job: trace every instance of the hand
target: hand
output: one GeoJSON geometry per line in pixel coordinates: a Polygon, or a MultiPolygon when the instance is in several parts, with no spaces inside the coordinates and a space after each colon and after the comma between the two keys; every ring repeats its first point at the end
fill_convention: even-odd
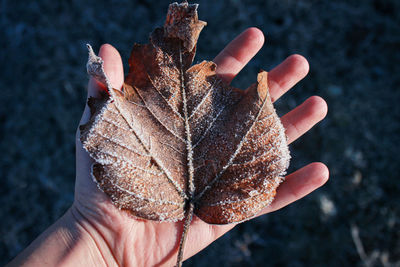
{"type": "MultiPolygon", "coordinates": [[[[72,211],[77,220],[81,222],[94,239],[105,261],[111,265],[115,264],[127,266],[142,266],[165,265],[171,266],[175,263],[182,226],[182,222],[172,223],[164,223],[135,219],[124,212],[119,211],[111,202],[107,196],[97,188],[90,175],[90,169],[92,161],[83,149],[77,136],[77,167],[76,196],[72,211]]],[[[328,168],[321,163],[312,163],[287,176],[285,182],[279,186],[276,197],[272,204],[263,210],[260,215],[277,210],[303,197],[319,187],[328,180],[328,168]]],[[[257,52],[262,47],[264,40],[263,34],[257,28],[249,28],[229,44],[214,60],[217,64],[217,73],[229,83],[257,52]]],[[[283,124],[290,143],[297,139],[323,118],[327,112],[327,105],[321,97],[313,96],[281,118],[283,124]]],[[[303,78],[307,74],[309,67],[306,59],[298,55],[293,55],[269,72],[269,87],[272,100],[275,101],[303,78]]],[[[190,227],[188,238],[185,249],[184,258],[188,258],[195,254],[235,226],[234,224],[218,226],[208,224],[195,217],[190,227]]],[[[101,47],[99,56],[103,58],[105,71],[109,78],[114,88],[121,88],[124,80],[122,62],[119,54],[115,48],[106,44],[101,47]]],[[[89,84],[89,95],[96,96],[100,90],[105,89],[92,79],[89,84]]],[[[87,107],[80,124],[85,123],[89,118],[87,107]]]]}
{"type": "MultiPolygon", "coordinates": [[[[172,223],[161,223],[137,219],[117,209],[106,195],[97,188],[90,175],[92,160],[83,149],[79,139],[79,129],[76,140],[76,162],[77,174],[75,190],[75,201],[67,213],[48,229],[12,261],[8,266],[159,266],[173,266],[176,260],[182,228],[182,222],[172,223]]],[[[321,163],[312,163],[288,175],[285,180],[279,187],[274,201],[258,215],[262,215],[279,209],[305,196],[325,183],[328,178],[328,168],[321,163]]],[[[217,64],[217,73],[229,83],[263,45],[264,39],[259,29],[249,28],[229,44],[214,60],[217,64]]],[[[327,106],[322,98],[313,96],[281,118],[290,144],[326,116],[327,106]]],[[[304,77],[308,71],[308,63],[302,56],[294,55],[269,72],[269,86],[271,98],[275,101],[304,77]]],[[[184,253],[185,260],[198,252],[235,226],[234,224],[224,225],[210,225],[195,217],[190,226],[184,253]]],[[[103,58],[105,71],[114,88],[120,88],[124,81],[122,62],[118,52],[111,45],[102,45],[99,55],[103,58]]],[[[88,95],[94,96],[106,89],[100,84],[93,80],[89,82],[88,95]]],[[[87,106],[80,123],[88,121],[89,113],[87,106]]]]}

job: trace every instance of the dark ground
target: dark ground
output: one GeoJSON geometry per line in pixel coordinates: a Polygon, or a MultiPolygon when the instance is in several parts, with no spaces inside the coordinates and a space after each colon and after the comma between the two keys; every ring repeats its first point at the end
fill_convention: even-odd
{"type": "MultiPolygon", "coordinates": [[[[234,85],[244,88],[254,81],[259,68],[270,69],[294,52],[308,57],[311,68],[309,76],[277,103],[278,113],[283,114],[314,94],[324,97],[329,105],[328,117],[300,140],[291,145],[292,156],[291,171],[313,161],[321,161],[329,166],[331,173],[330,182],[304,199],[282,210],[240,225],[234,230],[188,261],[186,266],[243,266],[277,265],[282,266],[362,266],[368,262],[375,266],[400,266],[400,204],[399,158],[400,128],[400,2],[396,0],[333,1],[293,0],[245,1],[232,0],[228,1],[200,1],[199,16],[209,23],[200,36],[197,61],[213,58],[227,43],[247,27],[257,26],[266,34],[266,44],[263,49],[235,81],[234,85]],[[366,256],[354,244],[360,240],[366,256]]],[[[169,1],[94,1],[89,0],[51,1],[13,1],[1,0],[0,5],[0,86],[1,90],[0,121],[0,178],[0,265],[5,264],[66,211],[73,199],[74,173],[74,135],[85,102],[87,78],[85,67],[87,55],[85,44],[90,42],[97,50],[102,43],[108,42],[114,45],[126,60],[133,42],[147,42],[148,33],[156,26],[163,24],[169,1]]]]}

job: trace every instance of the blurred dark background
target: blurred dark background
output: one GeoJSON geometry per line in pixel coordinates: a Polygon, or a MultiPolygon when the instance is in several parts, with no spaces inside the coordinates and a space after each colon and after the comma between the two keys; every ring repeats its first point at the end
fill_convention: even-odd
{"type": "MultiPolygon", "coordinates": [[[[266,36],[266,43],[262,50],[234,81],[234,85],[243,88],[254,82],[259,68],[269,70],[293,53],[303,54],[310,62],[310,74],[288,94],[277,102],[278,113],[282,115],[312,95],[321,95],[329,104],[329,115],[301,139],[291,144],[292,160],[290,170],[294,170],[312,161],[321,161],[329,166],[331,174],[330,181],[322,188],[287,208],[240,225],[187,262],[186,266],[206,266],[210,264],[222,266],[366,266],[400,266],[400,183],[399,179],[400,105],[400,2],[396,0],[363,0],[346,1],[288,0],[250,1],[229,0],[223,1],[199,1],[199,17],[209,23],[201,34],[195,61],[212,58],[233,38],[248,27],[255,26],[260,28],[266,36]]],[[[169,1],[138,0],[134,1],[66,0],[13,1],[1,0],[0,5],[0,152],[0,265],[5,264],[66,211],[73,201],[74,175],[74,136],[85,103],[87,76],[85,69],[87,54],[85,43],[91,43],[97,51],[102,43],[112,43],[120,52],[126,64],[133,42],[147,43],[148,33],[155,27],[163,24],[169,1]]]]}

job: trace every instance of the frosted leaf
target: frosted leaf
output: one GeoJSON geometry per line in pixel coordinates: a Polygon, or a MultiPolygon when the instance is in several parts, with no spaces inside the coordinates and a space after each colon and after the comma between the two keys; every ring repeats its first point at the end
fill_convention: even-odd
{"type": "MultiPolygon", "coordinates": [[[[290,159],[284,129],[272,105],[267,86],[268,73],[262,70],[258,75],[257,82],[244,91],[230,86],[217,75],[215,63],[207,61],[191,66],[195,54],[197,38],[206,23],[198,20],[197,5],[171,3],[164,27],[154,29],[148,44],[134,44],[129,61],[130,69],[121,90],[109,88],[108,93],[99,98],[90,98],[91,117],[89,122],[81,127],[81,139],[84,147],[95,161],[92,170],[92,175],[99,188],[105,192],[116,206],[140,218],[159,221],[178,221],[186,218],[185,225],[189,225],[193,213],[205,222],[213,224],[224,224],[244,221],[254,216],[273,200],[277,187],[282,181],[290,159]]],[[[89,74],[110,87],[101,62],[91,51],[88,66],[89,74]]]]}

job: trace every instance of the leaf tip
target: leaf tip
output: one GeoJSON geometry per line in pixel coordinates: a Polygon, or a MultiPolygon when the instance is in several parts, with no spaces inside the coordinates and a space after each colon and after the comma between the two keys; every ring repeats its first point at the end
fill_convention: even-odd
{"type": "Polygon", "coordinates": [[[186,1],[179,4],[175,2],[169,5],[167,16],[164,26],[164,31],[166,36],[172,38],[177,38],[183,41],[183,44],[187,51],[192,51],[195,47],[200,33],[203,28],[207,23],[198,19],[197,9],[199,4],[190,4],[186,1]]]}

